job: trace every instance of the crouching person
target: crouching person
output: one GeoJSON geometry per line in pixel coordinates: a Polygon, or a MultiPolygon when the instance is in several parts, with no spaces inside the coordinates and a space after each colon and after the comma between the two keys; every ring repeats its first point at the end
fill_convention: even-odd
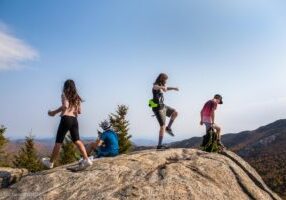
{"type": "Polygon", "coordinates": [[[88,154],[90,155],[94,150],[98,158],[103,157],[113,157],[118,155],[119,153],[119,149],[118,136],[111,128],[111,127],[110,123],[106,120],[100,124],[100,126],[103,130],[103,133],[99,135],[99,137],[96,142],[92,143],[91,144],[88,150],[88,154]]]}

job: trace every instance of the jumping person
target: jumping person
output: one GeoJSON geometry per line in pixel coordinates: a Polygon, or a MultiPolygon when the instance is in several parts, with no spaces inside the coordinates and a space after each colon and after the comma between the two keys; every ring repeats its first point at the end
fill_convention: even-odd
{"type": "Polygon", "coordinates": [[[86,150],[84,145],[81,141],[79,135],[79,130],[77,117],[81,112],[81,104],[82,100],[80,96],[78,95],[77,90],[75,84],[73,80],[67,80],[64,84],[62,96],[61,97],[62,101],[62,105],[57,109],[53,111],[48,111],[48,115],[52,117],[59,113],[60,113],[61,119],[58,129],[56,139],[55,145],[52,153],[51,158],[42,158],[42,162],[45,167],[50,169],[54,167],[54,162],[59,154],[60,150],[66,134],[69,130],[73,143],[77,146],[83,157],[83,160],[79,164],[79,168],[84,169],[87,167],[92,165],[92,161],[88,158],[86,150]]]}
{"type": "Polygon", "coordinates": [[[206,132],[207,132],[212,128],[214,129],[217,135],[218,141],[218,143],[223,149],[224,147],[221,141],[221,128],[216,124],[215,123],[215,110],[217,109],[217,105],[219,104],[223,104],[222,96],[218,94],[216,94],[212,100],[207,101],[204,105],[203,109],[201,111],[201,118],[200,125],[205,125],[206,127],[206,132]]]}
{"type": "Polygon", "coordinates": [[[154,84],[153,85],[152,94],[153,92],[153,98],[154,99],[150,100],[149,105],[152,109],[160,125],[159,138],[157,149],[166,149],[167,147],[163,145],[162,144],[165,130],[169,135],[174,136],[174,134],[171,127],[173,123],[178,115],[178,112],[174,109],[164,104],[164,94],[162,93],[172,90],[179,91],[179,89],[175,87],[167,87],[166,85],[168,78],[167,74],[161,73],[157,78],[154,84]],[[166,128],[166,117],[170,117],[170,120],[168,125],[166,128]]]}
{"type": "Polygon", "coordinates": [[[103,130],[104,132],[99,135],[99,137],[95,143],[91,143],[90,147],[88,150],[88,155],[90,155],[94,150],[96,153],[98,158],[103,157],[113,157],[118,155],[119,153],[119,146],[117,133],[114,132],[111,128],[111,127],[110,123],[106,120],[101,123],[100,126],[103,130]]]}

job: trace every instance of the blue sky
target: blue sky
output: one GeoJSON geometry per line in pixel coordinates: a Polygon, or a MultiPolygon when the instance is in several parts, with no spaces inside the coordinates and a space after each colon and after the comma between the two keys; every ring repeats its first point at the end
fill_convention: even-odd
{"type": "Polygon", "coordinates": [[[74,79],[85,102],[83,105],[84,113],[79,119],[81,136],[95,136],[98,123],[115,110],[118,104],[126,104],[130,107],[129,118],[131,125],[130,133],[136,138],[157,139],[158,124],[146,104],[151,97],[151,85],[159,72],[166,72],[169,76],[169,86],[179,86],[180,92],[166,93],[166,103],[179,111],[179,117],[173,128],[177,135],[176,140],[202,135],[205,129],[199,125],[199,113],[202,105],[216,93],[221,93],[226,103],[217,110],[217,123],[223,126],[224,133],[236,132],[248,129],[253,129],[286,116],[285,76],[286,72],[286,2],[281,0],[232,0],[205,1],[197,0],[108,0],[87,1],[54,0],[46,1],[32,0],[26,1],[0,0],[0,123],[8,127],[7,136],[11,138],[24,137],[32,129],[37,138],[55,136],[60,117],[51,118],[47,116],[48,109],[59,107],[62,84],[68,78],[74,79]]]}

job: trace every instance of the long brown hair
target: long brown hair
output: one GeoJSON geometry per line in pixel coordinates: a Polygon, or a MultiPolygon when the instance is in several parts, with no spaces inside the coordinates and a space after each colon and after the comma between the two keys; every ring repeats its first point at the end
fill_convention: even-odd
{"type": "Polygon", "coordinates": [[[164,73],[163,73],[159,74],[159,75],[154,83],[154,85],[166,86],[165,85],[168,78],[168,75],[164,73]]]}
{"type": "Polygon", "coordinates": [[[70,80],[66,80],[64,84],[63,91],[63,92],[65,96],[69,102],[69,108],[73,107],[77,107],[79,106],[81,102],[83,102],[82,98],[78,95],[77,90],[75,84],[75,82],[73,80],[69,79],[70,80]]]}

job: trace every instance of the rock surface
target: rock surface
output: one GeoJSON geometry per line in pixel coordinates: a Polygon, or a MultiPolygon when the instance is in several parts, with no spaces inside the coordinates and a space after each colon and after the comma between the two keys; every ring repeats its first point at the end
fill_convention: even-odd
{"type": "Polygon", "coordinates": [[[17,182],[18,181],[24,176],[28,174],[28,170],[26,169],[16,169],[12,168],[0,167],[0,188],[6,188],[10,185],[17,182]]]}
{"type": "Polygon", "coordinates": [[[122,155],[115,158],[105,158],[94,161],[94,165],[85,171],[74,173],[67,170],[65,166],[42,172],[26,176],[19,182],[6,189],[0,190],[0,199],[104,199],[108,200],[119,199],[144,199],[148,200],[155,199],[165,199],[216,200],[247,200],[252,199],[263,200],[280,199],[276,194],[269,190],[255,170],[243,160],[232,152],[225,152],[224,155],[218,154],[212,154],[192,149],[172,149],[164,151],[148,150],[126,155],[122,155]]]}

